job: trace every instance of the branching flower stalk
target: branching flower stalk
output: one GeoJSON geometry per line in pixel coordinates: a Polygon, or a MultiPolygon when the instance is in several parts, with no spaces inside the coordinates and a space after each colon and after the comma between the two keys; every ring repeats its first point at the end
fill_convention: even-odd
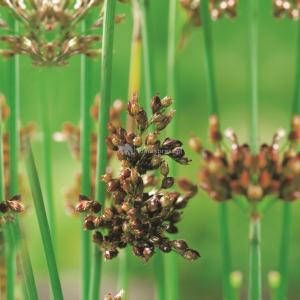
{"type": "MultiPolygon", "coordinates": [[[[101,82],[101,109],[99,114],[98,127],[97,165],[96,166],[96,183],[95,200],[104,205],[105,193],[105,184],[98,179],[105,173],[107,161],[107,150],[105,141],[108,133],[107,126],[109,114],[109,108],[111,100],[111,91],[112,69],[113,49],[114,27],[114,23],[116,4],[116,0],[105,0],[104,9],[104,17],[102,49],[101,82]]],[[[94,256],[92,264],[92,273],[90,289],[90,300],[99,300],[99,295],[101,283],[101,269],[102,257],[97,245],[94,248],[94,256]]]]}
{"type": "MultiPolygon", "coordinates": [[[[212,32],[210,15],[209,6],[209,0],[204,0],[201,2],[200,13],[200,17],[203,23],[204,50],[205,60],[205,68],[207,79],[208,92],[209,116],[218,116],[217,96],[214,71],[213,50],[212,32]]],[[[230,274],[232,270],[231,263],[230,240],[229,236],[227,203],[220,203],[219,210],[220,237],[221,241],[221,248],[223,268],[223,287],[224,299],[228,300],[232,298],[232,290],[230,284],[230,274]]]]}

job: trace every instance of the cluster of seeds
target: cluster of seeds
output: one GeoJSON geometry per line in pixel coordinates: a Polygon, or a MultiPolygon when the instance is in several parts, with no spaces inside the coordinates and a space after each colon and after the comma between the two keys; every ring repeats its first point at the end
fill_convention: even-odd
{"type": "Polygon", "coordinates": [[[189,164],[189,160],[185,155],[181,141],[171,138],[159,139],[159,134],[169,124],[175,112],[169,108],[173,100],[169,97],[161,99],[156,95],[151,101],[152,115],[148,118],[147,114],[138,102],[137,96],[133,96],[128,105],[128,113],[133,119],[136,126],[132,133],[121,127],[115,127],[112,123],[108,124],[109,135],[106,140],[108,148],[115,152],[121,166],[119,176],[114,178],[110,172],[102,176],[102,180],[106,183],[108,195],[112,198],[109,206],[102,209],[99,203],[81,195],[76,210],[86,214],[84,225],[87,230],[94,230],[93,240],[99,247],[106,259],[112,259],[118,255],[118,249],[131,246],[134,254],[147,262],[157,249],[167,253],[173,250],[189,260],[196,260],[199,256],[198,252],[189,248],[184,240],[171,240],[165,235],[168,233],[173,234],[178,232],[177,224],[181,218],[181,210],[185,208],[190,198],[194,196],[198,188],[185,179],[178,180],[177,184],[185,193],[180,193],[174,189],[170,190],[175,184],[175,179],[169,175],[167,157],[183,165],[189,164]]]}
{"type": "Polygon", "coordinates": [[[24,210],[24,206],[21,201],[21,197],[20,195],[16,195],[11,198],[0,202],[0,214],[1,212],[0,221],[0,225],[1,225],[9,221],[15,220],[14,219],[14,214],[17,213],[22,213],[24,210]]]}
{"type": "Polygon", "coordinates": [[[236,195],[244,195],[249,201],[254,203],[261,200],[268,195],[273,195],[285,201],[292,201],[300,197],[300,153],[296,151],[300,140],[300,116],[295,116],[292,120],[292,129],[283,149],[279,145],[280,140],[284,137],[284,132],[281,128],[274,136],[271,144],[262,144],[257,154],[252,152],[248,144],[239,144],[237,137],[231,129],[226,130],[225,135],[231,142],[231,147],[230,151],[226,151],[227,147],[224,145],[221,132],[219,130],[219,124],[216,116],[210,117],[210,137],[215,146],[215,151],[204,150],[198,138],[192,138],[190,142],[191,147],[203,157],[203,165],[201,168],[199,181],[201,186],[214,200],[221,201],[225,201],[230,199],[236,195]]]}
{"type": "MultiPolygon", "coordinates": [[[[65,123],[61,131],[54,134],[54,140],[58,142],[64,141],[68,143],[70,151],[73,157],[78,161],[80,161],[80,127],[71,123],[65,123]]],[[[77,173],[73,184],[65,193],[66,203],[66,207],[68,211],[72,215],[77,214],[74,208],[75,204],[77,198],[80,193],[81,187],[81,174],[77,173]]],[[[94,198],[95,186],[95,178],[97,154],[97,134],[92,130],[90,137],[90,146],[91,182],[91,197],[94,198]]],[[[121,115],[124,110],[124,103],[120,100],[115,100],[110,110],[110,115],[109,117],[110,123],[117,127],[121,126],[121,115]]],[[[91,107],[90,111],[91,119],[94,123],[98,121],[98,117],[99,107],[100,101],[99,96],[96,96],[94,103],[91,107]]],[[[107,148],[109,160],[113,155],[113,151],[107,148]]]]}
{"type": "Polygon", "coordinates": [[[223,16],[225,16],[229,18],[233,18],[236,17],[237,13],[236,11],[237,7],[237,1],[239,0],[211,0],[211,15],[213,20],[217,20],[221,18],[223,16]]]}
{"type": "MultiPolygon", "coordinates": [[[[0,41],[4,42],[6,46],[1,51],[2,55],[9,57],[18,54],[23,54],[29,56],[35,65],[64,65],[70,57],[79,54],[83,54],[89,57],[98,57],[100,50],[95,44],[100,41],[100,35],[91,33],[102,25],[103,17],[103,13],[101,8],[103,5],[103,0],[87,0],[71,1],[63,0],[59,1],[49,0],[42,1],[36,0],[29,1],[17,0],[1,0],[0,5],[7,9],[21,24],[20,33],[16,32],[14,26],[0,18],[0,29],[7,32],[0,37],[0,41]],[[84,30],[78,28],[81,22],[84,18],[92,9],[96,9],[101,12],[98,18],[84,30]]],[[[123,18],[119,16],[116,19],[117,23],[123,18]]]]}
{"type": "Polygon", "coordinates": [[[274,16],[279,18],[287,16],[289,18],[293,20],[297,20],[299,19],[299,15],[300,1],[298,0],[273,0],[274,14],[274,16]]]}

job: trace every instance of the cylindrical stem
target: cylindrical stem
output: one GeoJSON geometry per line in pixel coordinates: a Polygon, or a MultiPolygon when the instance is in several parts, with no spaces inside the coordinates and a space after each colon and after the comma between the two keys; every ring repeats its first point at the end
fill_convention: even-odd
{"type": "MultiPolygon", "coordinates": [[[[209,5],[209,0],[202,0],[201,3],[200,12],[200,16],[202,20],[203,26],[204,50],[205,64],[205,68],[208,91],[208,107],[209,115],[218,115],[218,103],[215,80],[214,62],[213,55],[213,45],[212,32],[211,19],[209,5]]],[[[223,281],[223,289],[224,299],[228,300],[232,299],[232,289],[230,283],[231,261],[231,257],[229,236],[228,219],[227,204],[222,202],[219,206],[219,219],[220,229],[221,251],[223,267],[222,279],[223,281]]]]}
{"type": "Polygon", "coordinates": [[[250,251],[249,259],[250,259],[249,263],[250,267],[249,274],[249,295],[248,300],[258,300],[262,299],[261,288],[261,250],[260,252],[261,234],[260,221],[258,218],[252,217],[250,220],[249,244],[250,248],[249,253],[250,251]]]}
{"type": "MultiPolygon", "coordinates": [[[[114,21],[116,4],[116,0],[106,0],[105,3],[102,47],[101,81],[101,109],[99,110],[98,131],[97,159],[96,172],[96,183],[95,200],[100,202],[103,204],[105,201],[105,184],[99,179],[106,172],[107,158],[107,152],[105,140],[107,136],[107,126],[109,115],[109,109],[111,101],[111,91],[112,69],[113,50],[114,30],[114,21]]],[[[91,300],[98,300],[100,291],[101,281],[101,264],[102,258],[101,253],[95,244],[94,250],[94,254],[92,266],[92,270],[90,297],[91,300]]]]}
{"type": "MultiPolygon", "coordinates": [[[[81,117],[80,122],[80,145],[81,167],[81,193],[89,197],[91,196],[91,177],[90,168],[91,164],[90,159],[90,117],[89,112],[91,100],[88,86],[91,80],[91,76],[89,76],[91,69],[89,66],[86,56],[82,55],[81,58],[80,99],[80,113],[81,117]]],[[[91,248],[90,233],[82,228],[81,233],[81,252],[82,274],[82,300],[89,300],[90,273],[91,263],[91,248]]],[[[86,25],[84,21],[83,28],[84,32],[86,25]]]]}
{"type": "Polygon", "coordinates": [[[282,222],[281,243],[280,247],[279,268],[279,272],[281,279],[277,295],[277,300],[283,300],[287,298],[287,294],[288,272],[289,249],[290,238],[291,220],[292,209],[291,211],[291,203],[283,203],[283,218],[282,222]]]}

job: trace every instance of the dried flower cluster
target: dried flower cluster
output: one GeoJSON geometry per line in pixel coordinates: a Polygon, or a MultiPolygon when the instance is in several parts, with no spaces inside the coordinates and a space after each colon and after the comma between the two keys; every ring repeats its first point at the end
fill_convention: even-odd
{"type": "Polygon", "coordinates": [[[274,16],[279,18],[288,16],[287,17],[293,20],[298,20],[299,18],[300,1],[298,0],[273,0],[274,14],[274,16]]]}
{"type": "MultiPolygon", "coordinates": [[[[79,161],[80,159],[80,130],[79,126],[74,125],[70,123],[65,123],[61,131],[54,134],[54,140],[61,142],[62,141],[66,141],[68,144],[73,157],[79,161]]],[[[66,202],[66,208],[72,215],[76,214],[74,207],[77,201],[76,199],[80,193],[81,187],[81,174],[79,173],[75,175],[74,184],[67,190],[65,194],[66,202]]],[[[91,197],[94,198],[95,184],[96,161],[97,159],[97,136],[96,132],[92,131],[90,138],[90,153],[91,175],[91,197]]],[[[120,100],[115,100],[110,110],[110,114],[109,119],[112,124],[117,127],[121,127],[121,115],[124,110],[124,103],[120,100]]],[[[91,107],[90,113],[92,121],[98,122],[98,114],[100,103],[99,96],[96,95],[94,103],[91,107]]],[[[113,155],[113,151],[108,148],[108,158],[110,159],[113,155]]]]}
{"type": "MultiPolygon", "coordinates": [[[[99,33],[92,34],[98,27],[102,26],[103,13],[102,12],[103,0],[85,0],[71,1],[63,0],[59,1],[49,0],[27,0],[1,0],[0,5],[7,9],[19,22],[21,25],[19,32],[15,32],[14,27],[11,23],[0,19],[0,28],[6,31],[6,34],[0,36],[0,41],[4,42],[6,47],[1,50],[2,55],[9,57],[18,54],[28,55],[36,65],[62,65],[66,64],[69,58],[78,54],[84,54],[89,57],[98,57],[100,52],[99,45],[100,37],[99,33]],[[94,8],[101,11],[99,18],[83,30],[79,26],[86,15],[94,8]]],[[[123,18],[119,16],[116,19],[117,23],[123,18]]]]}
{"type": "Polygon", "coordinates": [[[175,179],[169,175],[167,157],[185,166],[189,161],[185,154],[180,141],[168,137],[162,141],[158,138],[160,133],[171,121],[175,111],[168,109],[172,102],[170,96],[161,99],[156,95],[151,102],[152,115],[148,117],[144,109],[139,105],[137,96],[133,96],[128,105],[128,112],[136,124],[136,132],[130,132],[121,127],[115,127],[112,123],[108,124],[109,135],[107,139],[107,145],[116,155],[121,164],[121,169],[118,177],[114,178],[111,173],[105,174],[102,179],[106,184],[108,193],[111,197],[111,202],[109,206],[103,209],[94,201],[82,195],[76,208],[78,212],[82,212],[86,214],[84,225],[87,230],[94,230],[93,240],[99,247],[106,259],[112,259],[118,255],[118,249],[131,246],[134,254],[147,262],[157,248],[166,253],[174,250],[190,261],[199,258],[198,252],[189,248],[183,240],[170,240],[165,233],[178,233],[177,224],[181,218],[182,210],[197,191],[197,187],[185,179],[178,180],[178,185],[185,193],[178,193],[175,189],[169,190],[175,185],[175,179]]]}
{"type": "Polygon", "coordinates": [[[21,201],[21,197],[20,195],[16,195],[11,198],[7,200],[2,200],[0,203],[0,226],[7,222],[14,220],[14,214],[17,213],[21,213],[25,210],[24,207],[24,206],[21,201]]]}
{"type": "Polygon", "coordinates": [[[225,135],[231,142],[231,147],[230,151],[226,151],[221,134],[217,117],[213,115],[210,119],[210,137],[215,146],[215,151],[204,150],[199,140],[195,138],[191,139],[190,144],[193,149],[203,156],[203,165],[201,168],[199,181],[201,186],[214,200],[221,201],[229,200],[236,195],[244,195],[250,202],[254,203],[261,200],[268,195],[273,195],[285,201],[293,201],[300,197],[300,153],[296,151],[300,140],[300,116],[294,116],[292,120],[292,129],[290,133],[283,149],[279,145],[280,140],[284,137],[284,131],[280,130],[275,134],[270,144],[262,144],[257,154],[252,152],[248,144],[239,144],[237,137],[231,129],[226,130],[225,135]]]}
{"type": "Polygon", "coordinates": [[[121,300],[123,299],[125,292],[124,294],[124,290],[122,290],[115,295],[114,296],[110,293],[109,293],[105,295],[104,300],[121,300]]]}

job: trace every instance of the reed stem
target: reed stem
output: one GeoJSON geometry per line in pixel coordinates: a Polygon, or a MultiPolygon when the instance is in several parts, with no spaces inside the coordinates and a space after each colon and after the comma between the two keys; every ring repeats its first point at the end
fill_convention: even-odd
{"type": "MultiPolygon", "coordinates": [[[[141,13],[138,1],[134,0],[132,2],[133,28],[132,34],[131,51],[130,63],[129,72],[129,76],[128,97],[129,99],[135,94],[139,95],[140,91],[141,79],[141,59],[142,51],[141,28],[141,13]]],[[[119,289],[123,289],[128,295],[129,273],[129,251],[125,248],[120,257],[119,262],[119,276],[118,283],[119,289]]],[[[129,117],[127,120],[127,131],[134,131],[134,126],[133,119],[129,117]]],[[[149,103],[145,103],[142,104],[149,108],[149,103]]],[[[125,295],[126,299],[128,297],[125,295]]]]}
{"type": "MultiPolygon", "coordinates": [[[[105,200],[105,184],[99,179],[106,172],[107,158],[107,152],[105,140],[107,136],[107,126],[109,115],[109,109],[111,101],[111,91],[112,69],[113,52],[114,30],[114,21],[116,4],[116,0],[105,0],[104,21],[103,29],[102,52],[101,77],[101,106],[98,123],[98,135],[96,177],[96,189],[95,200],[104,204],[105,200]]],[[[102,258],[101,253],[95,244],[94,250],[94,254],[92,266],[92,270],[90,297],[91,300],[98,300],[100,291],[101,281],[101,268],[102,258]]]]}
{"type": "MultiPolygon", "coordinates": [[[[292,212],[292,208],[290,203],[283,203],[283,208],[281,242],[280,248],[279,263],[279,271],[281,278],[280,284],[277,293],[276,300],[283,300],[287,297],[288,273],[288,269],[289,247],[290,237],[292,212]]],[[[297,35],[296,58],[296,62],[295,87],[294,98],[292,110],[292,115],[296,114],[300,114],[300,54],[299,50],[300,44],[300,22],[298,22],[297,35]]]]}
{"type": "MultiPolygon", "coordinates": [[[[90,63],[87,59],[85,55],[81,55],[81,76],[80,80],[81,84],[80,105],[80,112],[81,116],[80,125],[80,144],[81,166],[81,193],[86,196],[90,197],[91,191],[91,177],[90,146],[90,142],[91,128],[89,111],[91,102],[91,96],[89,90],[89,83],[91,80],[90,71],[91,73],[91,68],[90,63]]],[[[82,275],[81,281],[82,285],[82,300],[89,300],[90,273],[91,261],[91,248],[90,233],[82,228],[81,233],[81,253],[82,275]]],[[[84,21],[83,28],[82,27],[84,33],[86,25],[84,21]]]]}
{"type": "Polygon", "coordinates": [[[248,300],[258,300],[262,299],[261,284],[261,252],[260,248],[261,238],[260,219],[252,217],[250,220],[250,234],[249,238],[250,248],[249,264],[250,262],[249,277],[249,295],[248,300]]]}
{"type": "MultiPolygon", "coordinates": [[[[167,94],[171,96],[175,100],[173,105],[174,109],[178,108],[178,103],[176,100],[176,56],[176,26],[177,0],[169,0],[169,11],[168,30],[167,63],[167,94]]],[[[164,260],[164,273],[165,279],[162,283],[162,289],[164,289],[163,282],[165,285],[165,299],[170,300],[176,300],[180,298],[179,291],[179,279],[178,268],[177,255],[174,253],[170,253],[163,258],[162,255],[156,259],[164,260]]],[[[175,117],[172,121],[168,128],[167,136],[174,137],[177,131],[177,118],[175,117]]],[[[169,163],[170,173],[175,178],[177,169],[173,161],[169,163]]]]}
{"type": "Polygon", "coordinates": [[[59,277],[53,244],[46,212],[40,183],[35,162],[34,159],[30,143],[28,143],[28,147],[29,153],[26,162],[27,172],[29,180],[32,195],[41,236],[45,255],[47,263],[51,286],[53,296],[55,300],[62,300],[63,298],[62,290],[59,277]]]}
{"type": "MultiPolygon", "coordinates": [[[[203,26],[204,49],[205,65],[205,69],[208,91],[208,107],[209,115],[218,115],[218,102],[215,81],[215,77],[213,53],[213,45],[212,32],[211,19],[209,5],[209,0],[202,0],[201,3],[200,12],[200,16],[202,20],[203,26]]],[[[232,267],[231,264],[231,253],[230,248],[229,229],[228,220],[227,203],[221,203],[219,206],[219,214],[220,234],[221,246],[222,264],[223,295],[224,299],[229,300],[233,297],[232,293],[232,289],[230,283],[230,275],[232,267]]]]}
{"type": "MultiPolygon", "coordinates": [[[[258,0],[254,0],[249,2],[248,12],[249,10],[249,30],[250,62],[251,84],[251,95],[250,99],[251,107],[251,117],[250,138],[250,142],[253,152],[257,154],[258,148],[258,76],[258,8],[259,4],[258,0]]],[[[256,215],[255,210],[250,218],[250,237],[249,244],[250,248],[249,253],[249,292],[248,300],[258,300],[262,299],[261,272],[261,234],[260,217],[256,215]]]]}

